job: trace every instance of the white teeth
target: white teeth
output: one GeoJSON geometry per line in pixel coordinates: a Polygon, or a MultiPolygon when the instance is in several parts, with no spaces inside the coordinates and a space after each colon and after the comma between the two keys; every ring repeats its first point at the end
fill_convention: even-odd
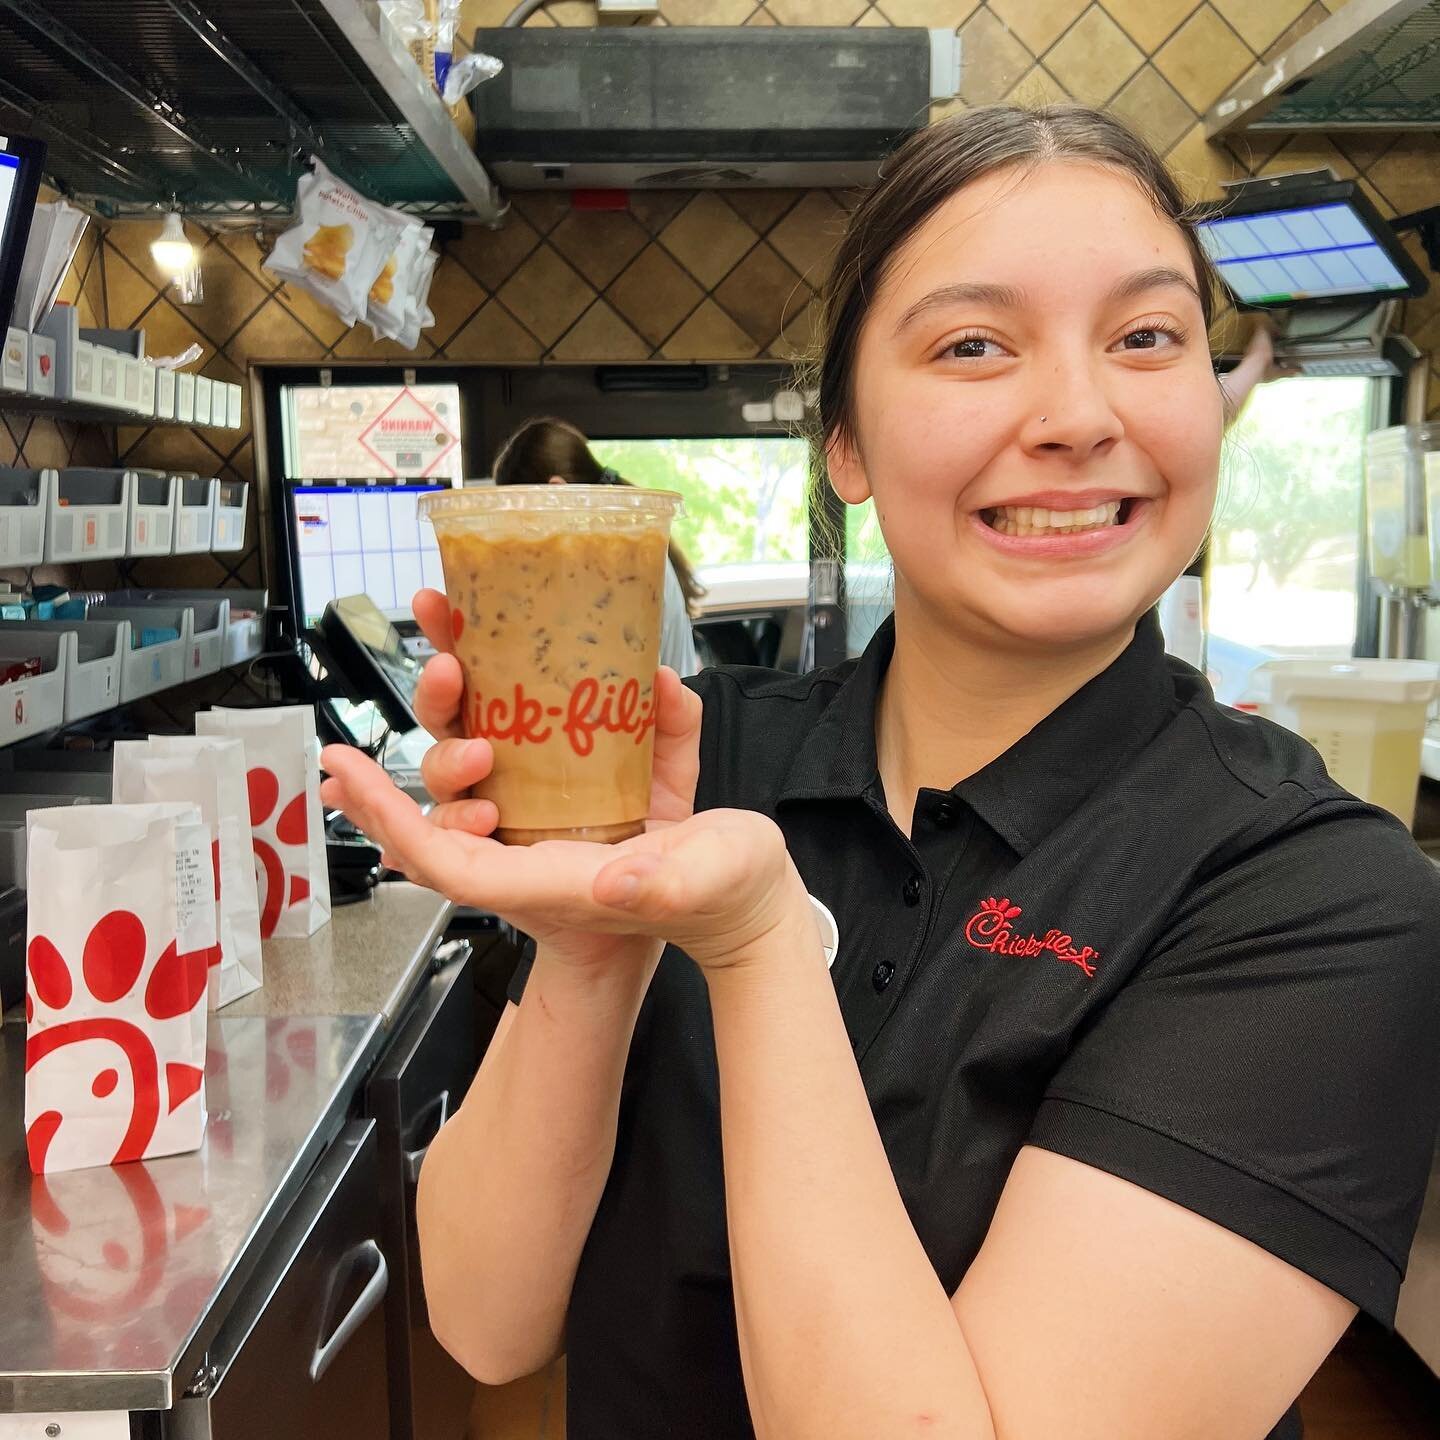
{"type": "Polygon", "coordinates": [[[995,507],[991,512],[991,527],[1006,535],[1029,536],[1076,533],[1097,528],[1105,528],[1117,523],[1121,502],[1109,502],[1089,509],[1051,510],[1039,507],[1013,506],[995,507]]]}

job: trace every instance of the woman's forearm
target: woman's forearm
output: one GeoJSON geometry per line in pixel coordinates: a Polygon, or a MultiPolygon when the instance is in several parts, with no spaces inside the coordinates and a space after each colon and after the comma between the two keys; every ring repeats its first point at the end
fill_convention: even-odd
{"type": "Polygon", "coordinates": [[[579,1257],[612,1164],[621,1083],[634,1025],[659,954],[660,945],[643,942],[643,955],[584,969],[551,961],[540,949],[518,1009],[507,1013],[462,1107],[432,1143],[421,1174],[417,1214],[428,1307],[436,1336],[475,1377],[494,1384],[535,1371],[561,1351],[565,1315],[579,1257]]]}
{"type": "Polygon", "coordinates": [[[718,1057],[729,1235],[747,1393],[759,1440],[866,1440],[915,1434],[947,1440],[994,1440],[989,1407],[951,1304],[909,1221],[882,1145],[810,919],[804,915],[738,966],[707,972],[718,1057]]]}

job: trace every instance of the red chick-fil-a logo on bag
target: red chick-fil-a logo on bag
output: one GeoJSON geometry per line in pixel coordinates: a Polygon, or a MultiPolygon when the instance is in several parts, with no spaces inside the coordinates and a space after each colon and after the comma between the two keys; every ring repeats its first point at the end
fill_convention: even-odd
{"type": "Polygon", "coordinates": [[[595,678],[586,678],[574,687],[567,706],[547,705],[527,694],[523,685],[517,682],[511,696],[470,696],[470,734],[496,742],[545,743],[558,728],[576,755],[583,757],[593,753],[596,733],[630,734],[638,746],[655,725],[658,702],[653,692],[648,700],[642,700],[639,682],[632,678],[619,686],[608,684],[603,688],[595,678]]]}
{"type": "Polygon", "coordinates": [[[1050,929],[1042,936],[1035,935],[1021,936],[1015,934],[1012,922],[1022,914],[1022,909],[1007,898],[990,897],[983,900],[965,927],[965,938],[973,947],[997,954],[1027,958],[1050,952],[1059,960],[1077,965],[1090,979],[1095,975],[1100,953],[1090,946],[1077,947],[1070,935],[1058,929],[1050,929]]]}

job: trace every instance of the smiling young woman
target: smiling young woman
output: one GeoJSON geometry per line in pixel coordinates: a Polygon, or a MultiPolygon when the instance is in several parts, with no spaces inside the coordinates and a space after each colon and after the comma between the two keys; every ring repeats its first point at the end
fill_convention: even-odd
{"type": "MultiPolygon", "coordinates": [[[[750,670],[706,670],[686,688],[662,670],[650,831],[619,846],[498,847],[493,805],[454,798],[489,771],[490,746],[458,737],[459,668],[444,654],[428,666],[416,707],[439,736],[426,776],[441,805],[426,818],[362,755],[327,751],[327,791],[419,881],[510,918],[537,942],[467,1101],[432,1144],[420,1184],[420,1227],[432,1324],[459,1360],[490,1382],[524,1374],[566,1351],[571,1438],[944,1436],[949,1440],[1259,1440],[1301,1433],[1293,1401],[1359,1307],[1389,1324],[1429,1171],[1440,1103],[1440,968],[1433,960],[1440,882],[1398,822],[1338,789],[1297,736],[1215,704],[1201,675],[1164,656],[1152,606],[1201,545],[1215,496],[1224,406],[1207,347],[1211,278],[1173,183],[1144,144],[1103,114],[997,108],[967,112],[906,142],[855,215],[830,282],[820,404],[830,484],[848,504],[873,498],[895,569],[895,613],[858,661],[801,677],[750,670]],[[834,926],[828,970],[812,896],[834,926]]],[[[416,613],[440,646],[444,598],[422,595],[416,613]]]]}

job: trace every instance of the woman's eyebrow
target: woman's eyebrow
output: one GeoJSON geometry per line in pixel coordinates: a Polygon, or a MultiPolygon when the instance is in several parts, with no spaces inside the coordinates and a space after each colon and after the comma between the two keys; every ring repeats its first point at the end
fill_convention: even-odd
{"type": "Polygon", "coordinates": [[[1157,289],[1179,287],[1185,289],[1196,299],[1200,299],[1199,290],[1193,279],[1174,267],[1160,266],[1135,272],[1119,281],[1110,291],[1108,298],[1111,302],[1135,298],[1144,293],[1157,289]]]}
{"type": "Polygon", "coordinates": [[[925,314],[932,310],[959,303],[979,304],[1004,309],[1019,309],[1025,302],[1024,292],[1015,287],[987,282],[957,282],[940,287],[930,292],[908,308],[895,327],[895,335],[899,335],[925,314]]]}
{"type": "MultiPolygon", "coordinates": [[[[987,282],[957,282],[936,288],[910,306],[898,321],[894,332],[897,337],[930,311],[955,304],[968,303],[1013,310],[1023,308],[1026,300],[1025,293],[1017,287],[987,282]]],[[[1113,286],[1106,299],[1111,303],[1132,298],[1155,289],[1178,287],[1185,289],[1198,300],[1199,292],[1193,280],[1174,267],[1160,266],[1135,272],[1123,278],[1113,286]]]]}

